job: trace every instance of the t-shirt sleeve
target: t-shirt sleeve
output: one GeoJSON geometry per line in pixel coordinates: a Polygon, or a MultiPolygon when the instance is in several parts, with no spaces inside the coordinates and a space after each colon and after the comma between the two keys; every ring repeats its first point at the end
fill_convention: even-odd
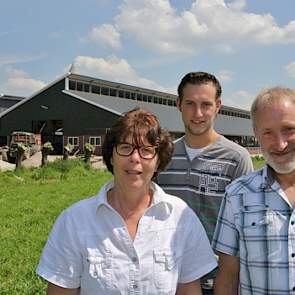
{"type": "Polygon", "coordinates": [[[183,252],[181,270],[179,278],[179,283],[188,283],[193,281],[199,279],[217,267],[217,262],[210,244],[205,231],[201,223],[196,215],[190,209],[192,216],[191,222],[189,226],[189,230],[187,235],[186,240],[185,248],[183,252]]]}
{"type": "Polygon", "coordinates": [[[70,217],[66,209],[58,218],[55,223],[44,248],[38,265],[36,270],[37,274],[44,278],[46,280],[61,287],[68,288],[78,288],[80,285],[80,281],[82,269],[82,257],[79,246],[79,242],[75,235],[74,226],[70,221],[70,217]]]}
{"type": "Polygon", "coordinates": [[[241,176],[246,175],[254,171],[253,165],[250,154],[249,153],[246,149],[240,156],[234,179],[235,179],[241,176]]]}
{"type": "Polygon", "coordinates": [[[212,241],[212,248],[217,251],[233,256],[239,256],[239,234],[235,224],[234,212],[230,197],[226,194],[221,204],[217,221],[214,234],[212,241]]]}

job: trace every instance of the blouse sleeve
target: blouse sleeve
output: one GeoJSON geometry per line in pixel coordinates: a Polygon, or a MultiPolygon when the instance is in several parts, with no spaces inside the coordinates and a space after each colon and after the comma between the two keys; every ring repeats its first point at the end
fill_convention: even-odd
{"type": "Polygon", "coordinates": [[[54,284],[64,288],[78,288],[80,285],[80,281],[82,270],[82,258],[80,244],[78,239],[76,236],[74,225],[70,221],[70,217],[66,209],[58,218],[55,223],[44,248],[38,265],[36,270],[37,274],[44,278],[46,280],[54,284]]]}
{"type": "Polygon", "coordinates": [[[191,214],[191,220],[190,225],[188,225],[189,230],[187,232],[185,248],[183,253],[181,270],[179,278],[179,283],[188,283],[193,281],[199,279],[217,267],[216,259],[212,250],[206,233],[201,223],[198,218],[192,210],[188,207],[189,212],[187,213],[191,214]]]}

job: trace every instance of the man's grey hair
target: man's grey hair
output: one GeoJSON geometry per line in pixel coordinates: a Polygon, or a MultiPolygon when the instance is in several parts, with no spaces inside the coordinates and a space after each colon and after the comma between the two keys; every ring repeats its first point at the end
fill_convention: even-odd
{"type": "Polygon", "coordinates": [[[260,108],[267,105],[270,105],[272,102],[281,100],[282,99],[288,99],[295,103],[295,90],[285,87],[280,86],[276,86],[276,87],[264,89],[257,95],[252,104],[251,109],[251,115],[253,127],[255,128],[256,119],[256,115],[259,109],[260,108]]]}

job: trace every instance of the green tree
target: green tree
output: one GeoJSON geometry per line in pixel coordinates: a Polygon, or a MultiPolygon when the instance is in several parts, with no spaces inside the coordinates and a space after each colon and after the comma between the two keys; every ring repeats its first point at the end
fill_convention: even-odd
{"type": "Polygon", "coordinates": [[[22,167],[22,161],[24,160],[25,154],[27,148],[26,147],[23,143],[17,143],[17,151],[16,164],[16,168],[14,169],[18,169],[22,167]]]}
{"type": "Polygon", "coordinates": [[[41,149],[42,157],[42,166],[45,166],[48,162],[48,157],[49,153],[53,151],[54,149],[51,143],[51,142],[47,141],[49,142],[44,143],[44,144],[41,149]]]}
{"type": "Polygon", "coordinates": [[[89,143],[86,143],[84,146],[84,159],[85,163],[89,164],[90,162],[91,155],[92,155],[95,149],[95,147],[89,143]]]}
{"type": "Polygon", "coordinates": [[[68,160],[69,156],[72,152],[74,148],[74,146],[70,144],[66,144],[68,145],[64,146],[63,151],[63,158],[64,160],[68,160]]]}

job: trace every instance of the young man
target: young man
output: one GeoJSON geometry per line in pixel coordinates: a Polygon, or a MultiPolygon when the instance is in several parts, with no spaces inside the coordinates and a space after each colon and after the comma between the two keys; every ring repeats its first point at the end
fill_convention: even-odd
{"type": "Polygon", "coordinates": [[[261,146],[262,153],[266,161],[266,165],[260,170],[238,180],[231,184],[227,189],[226,195],[222,203],[213,241],[213,247],[220,252],[220,263],[218,275],[215,281],[215,295],[235,295],[239,294],[244,295],[273,294],[277,295],[290,294],[295,294],[295,153],[295,91],[286,88],[276,87],[261,92],[254,101],[251,110],[254,132],[261,146]]]}
{"type": "MultiPolygon", "coordinates": [[[[178,87],[178,93],[177,106],[182,115],[182,119],[185,127],[185,135],[175,142],[175,150],[171,161],[166,170],[159,175],[158,182],[166,192],[176,195],[183,199],[196,213],[204,225],[210,241],[212,238],[220,205],[225,192],[225,187],[233,180],[242,175],[247,174],[253,170],[252,162],[249,153],[242,147],[220,135],[214,129],[214,120],[221,106],[221,87],[216,77],[208,73],[202,72],[192,72],[184,76],[178,87]]],[[[212,289],[212,281],[206,281],[207,285],[203,284],[203,288],[207,288],[212,289]]],[[[209,290],[206,294],[212,294],[209,290]]],[[[208,277],[213,278],[214,274],[208,277]]]]}

